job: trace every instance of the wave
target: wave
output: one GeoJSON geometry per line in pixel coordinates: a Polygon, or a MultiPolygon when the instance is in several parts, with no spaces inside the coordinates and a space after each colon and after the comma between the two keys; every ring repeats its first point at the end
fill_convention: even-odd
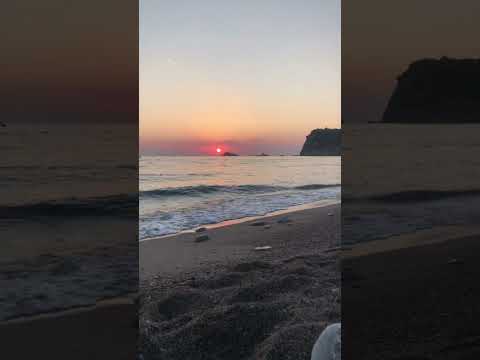
{"type": "MultiPolygon", "coordinates": [[[[149,213],[144,213],[140,216],[139,233],[141,240],[149,238],[171,234],[205,225],[219,223],[223,221],[255,216],[262,216],[275,211],[286,209],[296,206],[327,200],[339,200],[340,187],[330,187],[315,191],[305,191],[301,190],[293,191],[272,192],[261,195],[261,202],[257,196],[242,196],[211,198],[206,198],[198,202],[191,202],[189,207],[181,206],[177,208],[157,210],[149,213]]],[[[172,200],[177,203],[177,198],[172,200]]]]}
{"type": "Polygon", "coordinates": [[[109,215],[133,217],[138,217],[138,194],[119,194],[109,196],[90,198],[74,198],[15,205],[0,206],[0,218],[23,218],[49,216],[92,216],[109,215]]]}
{"type": "Polygon", "coordinates": [[[348,202],[369,201],[382,202],[401,203],[422,202],[426,202],[440,200],[450,198],[468,196],[476,196],[480,195],[480,189],[471,189],[467,190],[411,190],[395,192],[364,197],[341,197],[344,203],[348,202]]]}
{"type": "Polygon", "coordinates": [[[198,196],[206,194],[217,193],[219,192],[237,194],[266,193],[289,190],[316,190],[333,187],[339,187],[341,184],[310,184],[294,187],[262,185],[239,185],[235,186],[219,185],[204,185],[168,188],[140,191],[140,198],[174,196],[198,196]]]}
{"type": "Polygon", "coordinates": [[[335,187],[339,187],[342,185],[340,184],[310,184],[308,185],[303,185],[294,187],[294,189],[301,190],[316,190],[335,187]]]}

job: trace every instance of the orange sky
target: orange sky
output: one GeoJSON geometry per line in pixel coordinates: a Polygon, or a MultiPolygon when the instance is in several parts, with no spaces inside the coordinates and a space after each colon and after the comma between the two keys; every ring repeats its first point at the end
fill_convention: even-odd
{"type": "Polygon", "coordinates": [[[260,152],[292,154],[299,151],[306,135],[315,127],[340,127],[340,14],[339,2],[331,0],[317,1],[286,2],[264,1],[260,6],[256,0],[235,3],[212,0],[204,2],[157,2],[153,0],[145,0],[140,3],[140,140],[142,153],[175,154],[203,154],[212,152],[218,144],[245,155],[260,152]]]}

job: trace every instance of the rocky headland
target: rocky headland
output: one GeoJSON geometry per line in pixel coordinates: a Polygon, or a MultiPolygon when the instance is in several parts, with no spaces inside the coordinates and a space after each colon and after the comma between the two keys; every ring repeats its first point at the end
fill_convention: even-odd
{"type": "Polygon", "coordinates": [[[404,73],[397,78],[397,83],[383,116],[383,122],[413,123],[473,123],[480,122],[480,59],[454,59],[443,57],[439,59],[424,59],[413,62],[404,73]]]}
{"type": "Polygon", "coordinates": [[[311,132],[307,137],[300,154],[302,156],[341,156],[341,129],[330,129],[326,128],[324,129],[316,129],[311,132]]]}

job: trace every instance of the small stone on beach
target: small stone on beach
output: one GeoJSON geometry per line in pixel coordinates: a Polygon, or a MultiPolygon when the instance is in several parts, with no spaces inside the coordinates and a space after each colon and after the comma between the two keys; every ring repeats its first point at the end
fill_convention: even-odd
{"type": "Polygon", "coordinates": [[[272,249],[272,247],[270,246],[262,246],[258,247],[255,247],[254,250],[257,251],[264,251],[272,249]]]}
{"type": "Polygon", "coordinates": [[[204,235],[197,237],[195,240],[195,242],[202,242],[206,241],[210,239],[208,235],[204,235]]]}
{"type": "Polygon", "coordinates": [[[204,227],[201,227],[195,230],[196,233],[201,233],[206,231],[208,229],[204,227]]]}
{"type": "Polygon", "coordinates": [[[293,221],[287,217],[283,217],[281,218],[280,218],[277,222],[281,224],[289,223],[293,221]]]}
{"type": "Polygon", "coordinates": [[[266,225],[265,224],[264,229],[270,229],[271,227],[271,225],[266,225]]]}
{"type": "Polygon", "coordinates": [[[461,260],[455,259],[450,259],[448,262],[448,264],[461,264],[462,262],[461,260]]]}
{"type": "Polygon", "coordinates": [[[328,213],[327,215],[329,216],[333,216],[333,213],[328,213]]]}
{"type": "Polygon", "coordinates": [[[267,225],[267,223],[262,221],[258,221],[260,222],[255,222],[250,225],[252,226],[262,226],[267,225]]]}

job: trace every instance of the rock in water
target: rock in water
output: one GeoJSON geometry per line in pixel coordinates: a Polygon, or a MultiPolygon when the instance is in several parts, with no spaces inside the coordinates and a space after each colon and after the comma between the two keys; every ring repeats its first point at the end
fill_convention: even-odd
{"type": "Polygon", "coordinates": [[[424,59],[413,62],[404,73],[397,78],[397,85],[390,99],[382,119],[385,122],[414,123],[480,123],[480,59],[452,59],[444,57],[440,59],[424,59]]]}
{"type": "Polygon", "coordinates": [[[225,156],[238,156],[238,154],[230,152],[226,152],[222,155],[225,156]]]}
{"type": "Polygon", "coordinates": [[[341,129],[326,129],[316,129],[311,132],[307,137],[300,154],[302,156],[341,156],[341,129]]]}
{"type": "Polygon", "coordinates": [[[311,360],[341,360],[341,323],[335,323],[330,325],[322,332],[314,345],[312,352],[311,360]]]}

